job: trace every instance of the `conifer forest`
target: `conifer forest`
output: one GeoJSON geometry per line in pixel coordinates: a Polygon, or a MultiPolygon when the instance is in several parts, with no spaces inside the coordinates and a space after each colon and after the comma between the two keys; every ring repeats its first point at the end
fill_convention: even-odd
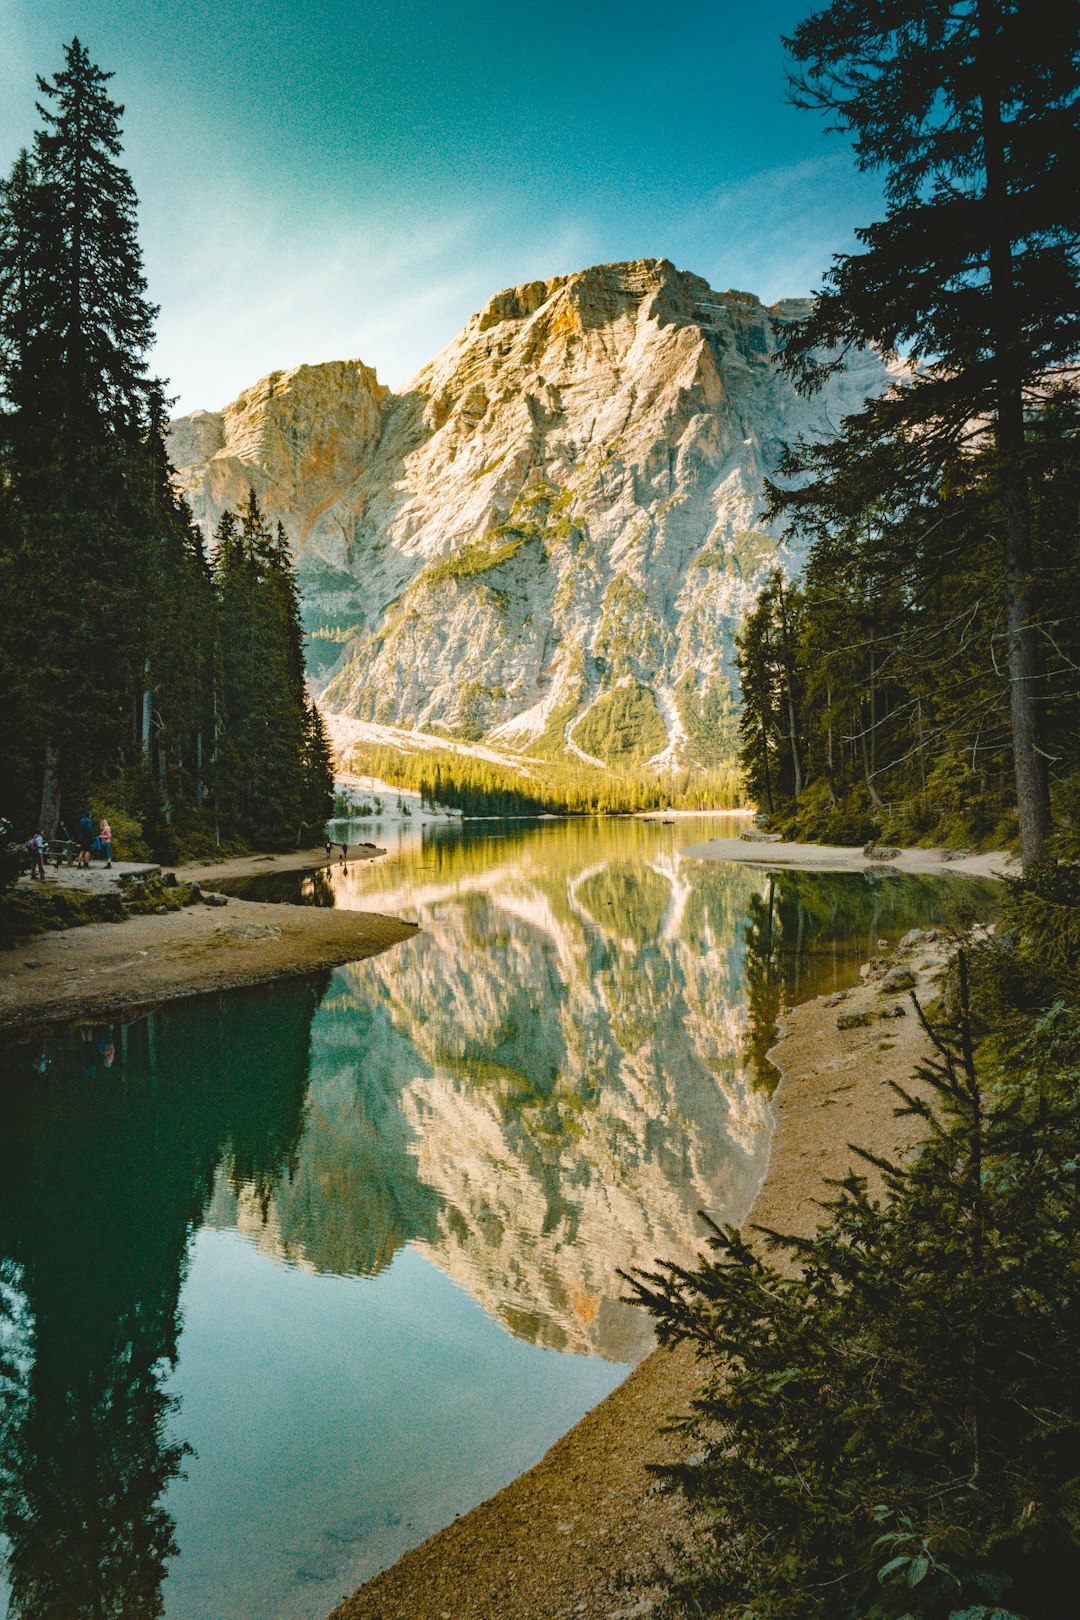
{"type": "Polygon", "coordinates": [[[73,826],[87,802],[112,815],[128,853],[171,859],[236,840],[258,847],[286,847],[321,833],[332,791],[330,756],[321,718],[306,694],[297,588],[286,537],[266,526],[255,501],[223,520],[213,555],[174,488],[164,442],[169,401],[162,381],[149,374],[146,359],[157,311],[149,299],[138,240],[135,193],[122,163],[121,114],[104,72],[75,38],[54,78],[39,78],[39,126],[4,183],[0,204],[0,593],[6,612],[0,659],[0,753],[5,765],[5,813],[21,829],[36,826],[50,839],[60,821],[73,826]]]}

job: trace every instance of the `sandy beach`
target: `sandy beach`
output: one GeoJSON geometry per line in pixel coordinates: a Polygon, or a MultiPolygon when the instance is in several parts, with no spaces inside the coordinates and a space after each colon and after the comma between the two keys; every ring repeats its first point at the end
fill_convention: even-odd
{"type": "MultiPolygon", "coordinates": [[[[667,1418],[685,1408],[699,1380],[693,1356],[686,1348],[654,1351],[612,1394],[591,1411],[526,1474],[399,1560],[335,1609],[332,1620],[536,1620],[639,1620],[652,1612],[657,1593],[648,1580],[680,1525],[677,1503],[656,1491],[645,1464],[672,1457],[673,1439],[660,1433],[667,1418]]],[[[772,1056],[783,1077],[774,1101],[776,1124],[768,1170],[748,1221],[800,1234],[813,1231],[829,1179],[843,1174],[851,1162],[850,1142],[887,1156],[903,1152],[912,1142],[912,1121],[896,1119],[889,1080],[908,1082],[927,1043],[905,995],[883,993],[880,981],[889,967],[902,963],[915,974],[919,996],[930,997],[943,957],[941,946],[921,938],[882,961],[853,990],[807,1002],[790,1012],[772,1056]],[[840,1030],[838,1017],[866,1013],[871,1022],[840,1030]],[[881,1010],[905,1005],[905,1015],[880,1019],[881,1010]]]]}
{"type": "MultiPolygon", "coordinates": [[[[112,1015],[144,1005],[335,967],[376,953],[417,933],[417,926],[374,912],[260,903],[231,898],[224,907],[196,905],[162,915],[133,916],[120,923],[103,923],[40,934],[0,953],[0,1028],[16,1028],[75,1017],[112,1015]]],[[[215,881],[270,872],[314,870],[328,863],[322,849],[271,857],[257,856],[176,868],[179,882],[215,881]]],[[[58,876],[62,883],[100,893],[115,887],[126,868],[118,864],[110,871],[95,866],[85,875],[64,867],[58,876]]],[[[350,860],[362,852],[350,850],[350,860]]]]}
{"type": "Polygon", "coordinates": [[[801,869],[848,872],[863,871],[895,871],[913,874],[936,874],[996,879],[1019,874],[1019,862],[1007,852],[997,851],[963,854],[943,849],[904,848],[889,860],[867,855],[862,848],[769,840],[764,837],[738,837],[710,840],[684,848],[683,856],[720,862],[735,862],[763,867],[788,867],[801,869]]]}

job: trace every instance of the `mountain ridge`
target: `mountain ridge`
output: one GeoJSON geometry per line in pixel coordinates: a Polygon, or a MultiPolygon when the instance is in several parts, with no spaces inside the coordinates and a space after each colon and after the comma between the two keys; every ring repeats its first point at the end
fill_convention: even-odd
{"type": "Polygon", "coordinates": [[[752,293],[722,292],[664,259],[644,259],[534,281],[498,292],[399,392],[388,391],[362,361],[336,361],[269,374],[218,413],[197,412],[172,424],[170,447],[179,482],[200,522],[211,525],[254,486],[270,517],[283,521],[296,547],[313,674],[330,709],[382,724],[418,728],[616,768],[718,763],[734,751],[733,636],[767,572],[779,561],[796,573],[802,559],[761,524],[762,494],[786,440],[827,435],[897,374],[870,350],[851,355],[820,395],[803,399],[774,363],[783,326],[808,308],[808,300],[786,299],[766,308],[752,293]]]}

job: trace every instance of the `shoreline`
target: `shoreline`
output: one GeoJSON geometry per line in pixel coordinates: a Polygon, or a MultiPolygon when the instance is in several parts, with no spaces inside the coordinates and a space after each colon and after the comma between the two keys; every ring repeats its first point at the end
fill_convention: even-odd
{"type": "Polygon", "coordinates": [[[686,848],[680,852],[683,857],[719,862],[735,862],[765,868],[780,867],[813,871],[858,872],[899,872],[922,875],[939,875],[999,879],[1019,874],[1019,862],[1008,851],[958,852],[947,849],[911,847],[900,849],[892,859],[870,857],[859,847],[780,841],[772,842],[766,837],[709,840],[686,848]]]}
{"type": "MultiPolygon", "coordinates": [[[[0,951],[0,1031],[11,1032],[75,1018],[111,1019],[155,1004],[334,968],[378,953],[417,934],[418,926],[381,913],[250,901],[230,896],[225,904],[195,904],[170,913],[130,916],[119,922],[96,923],[38,934],[0,951]]],[[[202,882],[274,872],[316,870],[329,864],[322,849],[277,856],[237,857],[213,864],[193,863],[176,868],[178,882],[202,882]]],[[[70,886],[98,893],[116,889],[123,866],[110,873],[92,867],[86,882],[71,878],[70,886]]],[[[374,858],[372,848],[350,858],[374,858]]]]}
{"type": "MultiPolygon", "coordinates": [[[[646,1620],[659,1595],[648,1576],[665,1560],[683,1522],[678,1499],[657,1490],[645,1464],[677,1459],[679,1438],[661,1431],[668,1420],[686,1407],[701,1379],[693,1351],[656,1349],[552,1447],[532,1469],[403,1556],[334,1609],[331,1620],[507,1620],[646,1620]]],[[[909,1150],[919,1134],[913,1120],[895,1117],[891,1079],[908,1085],[929,1044],[905,993],[885,993],[880,985],[887,968],[901,964],[912,972],[921,1001],[931,996],[945,955],[942,944],[916,932],[849,990],[824,995],[785,1011],[770,1057],[782,1074],[773,1102],[776,1118],[766,1173],[742,1229],[760,1225],[806,1236],[814,1230],[831,1181],[843,1176],[852,1162],[849,1141],[887,1158],[909,1150]],[[836,1021],[844,1014],[867,1014],[869,1022],[840,1030],[836,1021]],[[882,1006],[905,1005],[904,1015],[879,1021],[882,1006]]]]}

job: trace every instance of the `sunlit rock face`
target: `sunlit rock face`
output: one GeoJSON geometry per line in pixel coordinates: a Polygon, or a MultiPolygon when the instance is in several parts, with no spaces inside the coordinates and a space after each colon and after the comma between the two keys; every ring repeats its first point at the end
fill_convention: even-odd
{"type": "MultiPolygon", "coordinates": [[[[734,1222],[745,1216],[764,1170],[769,1130],[769,1101],[752,1083],[745,1060],[745,963],[739,924],[767,879],[748,871],[666,860],[590,859],[589,830],[569,829],[564,860],[528,847],[504,867],[443,873],[408,891],[423,931],[402,948],[338,972],[312,1026],[311,1076],[303,1134],[289,1178],[262,1199],[258,1189],[219,1182],[211,1215],[216,1224],[237,1225],[273,1255],[322,1270],[374,1273],[411,1241],[518,1336],[551,1347],[634,1362],[652,1343],[649,1319],[623,1300],[619,1271],[665,1259],[689,1263],[702,1247],[701,1210],[734,1222]]],[[[357,891],[365,904],[391,910],[403,900],[393,889],[357,891]]]]}
{"type": "Polygon", "coordinates": [[[731,748],[723,717],[730,698],[732,635],[779,550],[759,519],[764,479],[775,472],[783,442],[834,433],[841,419],[887,385],[891,372],[872,352],[854,354],[818,397],[801,399],[773,363],[783,325],[807,306],[798,300],[766,308],[751,294],[717,291],[662,259],[592,268],[499,293],[400,394],[388,394],[359,363],[305,368],[263,380],[218,416],[197,413],[172,425],[172,454],[198,518],[211,522],[252,483],[294,537],[306,599],[313,669],[326,678],[328,706],[371,721],[439,728],[544,752],[606,750],[608,694],[632,688],[631,734],[622,752],[708,761],[731,748]]]}
{"type": "MultiPolygon", "coordinates": [[[[356,512],[365,500],[359,483],[370,464],[382,430],[389,391],[378,382],[374,371],[359,361],[338,361],[270,373],[219,412],[197,411],[170,424],[169,449],[181,488],[208,537],[224,510],[240,507],[253,487],[269,519],[285,523],[299,558],[312,557],[311,540],[317,535],[317,555],[340,564],[349,553],[356,512]]],[[[338,611],[351,611],[353,579],[338,580],[338,611]]]]}

